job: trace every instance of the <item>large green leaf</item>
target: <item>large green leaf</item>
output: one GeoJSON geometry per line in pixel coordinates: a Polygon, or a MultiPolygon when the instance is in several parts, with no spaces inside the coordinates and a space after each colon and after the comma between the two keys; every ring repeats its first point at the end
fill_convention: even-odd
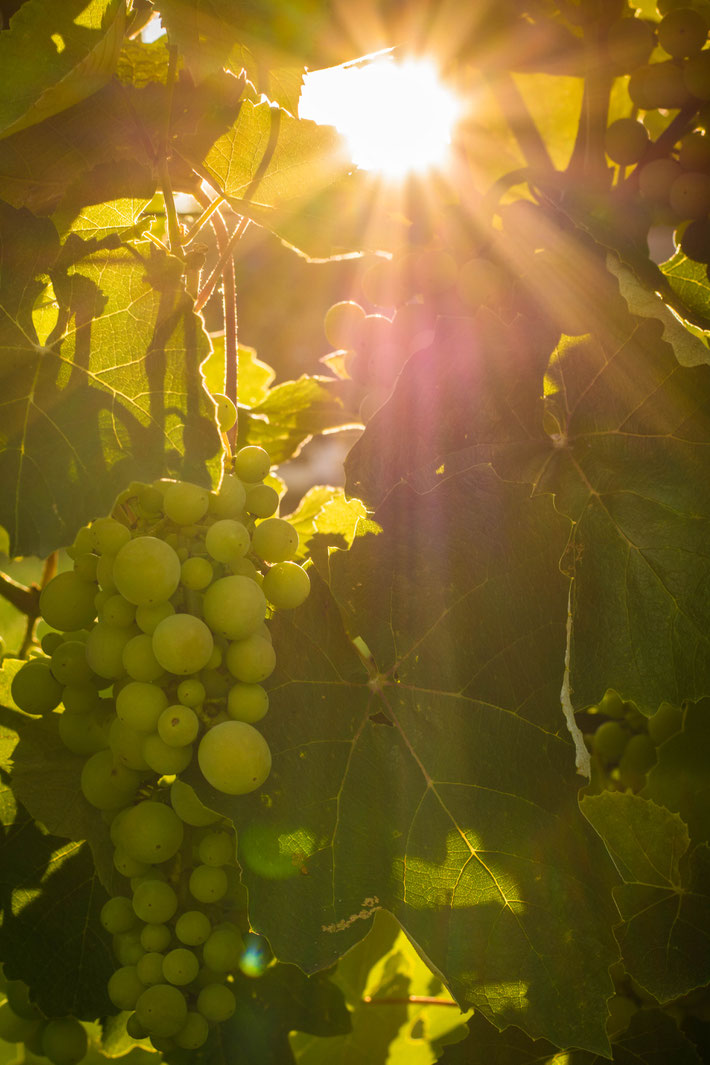
{"type": "Polygon", "coordinates": [[[710,328],[710,285],[708,278],[706,266],[689,259],[684,255],[682,251],[678,250],[675,255],[661,266],[661,271],[667,280],[671,289],[693,313],[705,322],[706,328],[710,328]]]}
{"type": "Polygon", "coordinates": [[[689,846],[688,829],[679,816],[638,795],[605,792],[599,795],[586,796],[582,801],[582,810],[604,841],[624,882],[612,892],[624,922],[616,931],[626,970],[662,1004],[710,983],[710,849],[704,844],[697,848],[683,861],[689,846]]]}
{"type": "MultiPolygon", "coordinates": [[[[140,250],[115,243],[103,247],[87,246],[92,253],[63,269],[55,228],[49,222],[3,206],[1,247],[3,279],[0,295],[0,371],[4,385],[2,404],[3,451],[0,455],[0,519],[11,535],[12,552],[45,555],[58,546],[71,541],[79,525],[109,510],[118,491],[132,478],[149,481],[166,473],[181,474],[207,485],[217,472],[219,443],[211,402],[203,389],[199,365],[209,351],[209,342],[183,288],[180,263],[144,244],[140,250]],[[59,305],[59,324],[44,344],[39,343],[32,320],[32,309],[44,286],[34,277],[51,272],[59,305]]],[[[81,241],[75,237],[72,249],[82,250],[81,241]]]]}
{"type": "Polygon", "coordinates": [[[47,4],[42,0],[26,0],[12,18],[8,29],[0,33],[0,68],[3,80],[0,84],[0,136],[16,132],[70,107],[98,90],[109,81],[114,71],[125,28],[125,1],[120,0],[65,0],[61,5],[47,4]]]}
{"type": "Polygon", "coordinates": [[[607,968],[616,955],[612,937],[611,866],[577,809],[574,753],[560,705],[568,583],[557,564],[570,528],[545,497],[531,502],[527,488],[505,484],[481,468],[452,479],[421,497],[402,484],[374,514],[384,532],[356,539],[351,550],[330,557],[333,601],[318,581],[305,607],[273,622],[280,667],[271,689],[272,710],[262,724],[274,754],[273,772],[261,795],[230,800],[195,781],[205,801],[233,817],[240,830],[240,859],[249,889],[251,923],[269,937],[278,956],[313,970],[331,963],[363,936],[377,907],[389,909],[463,1006],[478,1007],[500,1027],[512,1023],[562,1044],[607,1050],[603,1024],[604,1002],[612,990],[607,968]],[[351,637],[362,637],[377,662],[369,676],[340,624],[341,610],[351,637]]]}

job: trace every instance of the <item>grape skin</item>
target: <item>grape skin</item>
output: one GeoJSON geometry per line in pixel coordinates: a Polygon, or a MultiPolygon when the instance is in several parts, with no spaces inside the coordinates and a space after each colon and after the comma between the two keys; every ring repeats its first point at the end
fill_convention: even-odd
{"type": "Polygon", "coordinates": [[[268,745],[262,735],[248,723],[230,720],[216,725],[205,734],[198,748],[198,762],[205,779],[218,790],[228,794],[245,794],[261,786],[268,776],[271,768],[271,755],[268,745]]]}

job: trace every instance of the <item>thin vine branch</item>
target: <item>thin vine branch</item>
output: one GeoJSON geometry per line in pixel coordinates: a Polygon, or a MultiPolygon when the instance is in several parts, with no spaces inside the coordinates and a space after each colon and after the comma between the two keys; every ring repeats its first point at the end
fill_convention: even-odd
{"type": "Polygon", "coordinates": [[[235,229],[229,237],[223,251],[220,250],[219,260],[202,286],[198,294],[195,304],[195,311],[199,312],[205,305],[211,296],[217,283],[221,276],[225,265],[232,252],[234,245],[244,234],[249,224],[249,218],[242,217],[235,229]]]}
{"type": "Polygon", "coordinates": [[[39,587],[35,585],[27,586],[15,581],[5,574],[0,573],[0,596],[12,604],[16,609],[29,616],[38,607],[39,597],[39,587]]]}
{"type": "Polygon", "coordinates": [[[170,249],[174,255],[182,257],[182,246],[180,232],[180,226],[175,205],[168,163],[170,148],[173,108],[174,87],[177,67],[177,47],[172,45],[169,48],[169,56],[167,77],[168,107],[164,142],[160,153],[159,166],[160,181],[166,209],[170,249]]]}
{"type": "Polygon", "coordinates": [[[364,1005],[378,1006],[381,1005],[430,1005],[452,1007],[460,1008],[455,1001],[435,997],[412,995],[405,997],[391,997],[373,998],[369,996],[364,997],[362,1001],[364,1005]]]}

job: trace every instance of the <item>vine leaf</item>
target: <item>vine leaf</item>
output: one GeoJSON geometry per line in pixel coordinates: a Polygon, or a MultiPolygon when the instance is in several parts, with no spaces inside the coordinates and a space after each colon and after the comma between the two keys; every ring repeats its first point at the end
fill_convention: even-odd
{"type": "Polygon", "coordinates": [[[710,943],[710,848],[704,844],[694,849],[684,861],[690,842],[687,827],[679,816],[638,795],[605,792],[599,795],[585,796],[581,803],[582,811],[604,841],[624,882],[612,889],[623,923],[615,931],[627,971],[662,1004],[710,982],[707,960],[710,943]]]}
{"type": "Polygon", "coordinates": [[[250,893],[250,920],[270,941],[277,955],[311,971],[328,965],[363,937],[378,906],[389,910],[462,1006],[481,1009],[500,1028],[512,1023],[559,1044],[609,1050],[601,1018],[612,988],[607,969],[617,955],[610,927],[616,917],[609,890],[616,877],[602,847],[578,811],[573,751],[560,705],[568,583],[557,563],[570,529],[547,497],[530,501],[528,488],[502,483],[490,470],[479,469],[444,482],[423,496],[402,484],[374,514],[382,533],[356,538],[351,550],[329,556],[331,597],[318,579],[304,608],[274,619],[274,640],[283,648],[270,692],[272,709],[262,724],[274,757],[272,774],[259,796],[220,797],[193,773],[203,801],[233,818],[239,829],[239,858],[250,893]],[[363,639],[377,664],[368,675],[350,639],[363,639]],[[583,1015],[574,1005],[583,993],[589,1008],[583,1015]]]}
{"type": "Polygon", "coordinates": [[[710,843],[710,699],[705,699],[696,704],[691,703],[686,707],[682,731],[671,737],[658,748],[658,763],[649,771],[643,795],[679,815],[687,825],[692,843],[710,843]]]}
{"type": "Polygon", "coordinates": [[[4,449],[0,457],[0,520],[10,533],[12,554],[46,554],[72,540],[79,526],[111,508],[115,496],[133,478],[147,481],[169,473],[206,484],[219,475],[219,437],[213,421],[213,406],[203,389],[199,366],[209,351],[208,340],[183,288],[179,261],[142,247],[143,255],[118,243],[84,246],[77,237],[60,252],[56,232],[50,222],[0,204],[3,283],[0,292],[0,342],[4,351],[2,373],[13,385],[3,404],[4,449]],[[31,315],[43,285],[33,279],[37,273],[51,273],[59,305],[58,325],[44,346],[38,342],[31,315]],[[80,256],[87,250],[91,253],[64,266],[71,251],[80,256]]]}
{"type": "Polygon", "coordinates": [[[0,137],[16,132],[70,107],[95,92],[108,82],[114,71],[125,28],[125,1],[118,0],[69,0],[61,5],[47,5],[41,0],[27,0],[13,16],[8,29],[0,35],[0,67],[3,71],[5,91],[0,93],[0,137]]]}
{"type": "Polygon", "coordinates": [[[671,289],[680,299],[685,307],[707,327],[710,326],[710,288],[706,267],[687,258],[679,248],[671,259],[661,265],[660,269],[669,284],[671,289]]]}

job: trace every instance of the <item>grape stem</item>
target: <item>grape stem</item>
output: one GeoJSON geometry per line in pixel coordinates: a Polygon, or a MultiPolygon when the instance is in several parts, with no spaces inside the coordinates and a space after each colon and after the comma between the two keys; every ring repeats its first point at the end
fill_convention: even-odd
{"type": "Polygon", "coordinates": [[[167,87],[168,101],[164,142],[160,153],[159,168],[160,180],[166,211],[170,249],[173,255],[180,257],[183,255],[179,223],[176,211],[168,163],[170,147],[173,107],[173,98],[177,64],[177,46],[171,45],[168,50],[169,54],[167,78],[167,87]]]}

